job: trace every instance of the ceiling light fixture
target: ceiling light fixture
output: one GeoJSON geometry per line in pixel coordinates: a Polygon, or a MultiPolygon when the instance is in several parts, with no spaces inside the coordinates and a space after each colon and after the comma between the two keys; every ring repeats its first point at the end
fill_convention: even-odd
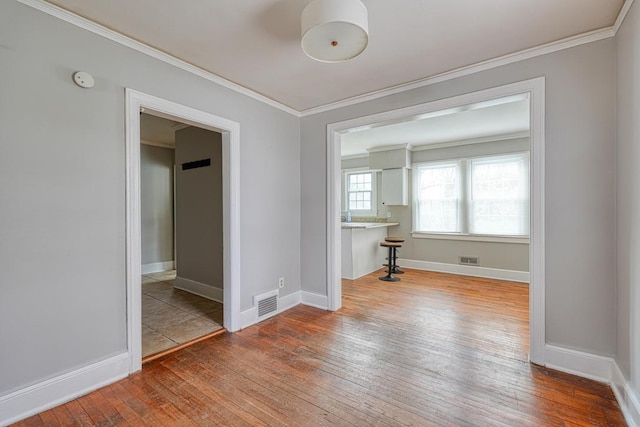
{"type": "Polygon", "coordinates": [[[303,10],[301,21],[302,49],[310,58],[323,62],[342,62],[354,58],[364,51],[368,43],[368,13],[364,4],[359,0],[313,0],[303,10]]]}

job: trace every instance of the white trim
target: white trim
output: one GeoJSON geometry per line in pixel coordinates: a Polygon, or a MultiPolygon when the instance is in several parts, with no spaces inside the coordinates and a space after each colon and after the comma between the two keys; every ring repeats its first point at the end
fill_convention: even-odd
{"type": "Polygon", "coordinates": [[[171,149],[175,149],[175,145],[174,143],[170,143],[155,141],[141,139],[140,142],[141,144],[163,148],[171,149]]]}
{"type": "Polygon", "coordinates": [[[545,362],[544,346],[546,342],[546,331],[545,290],[546,286],[545,263],[545,215],[546,211],[545,200],[545,78],[541,78],[531,81],[530,98],[530,167],[529,171],[530,199],[529,261],[530,275],[530,293],[529,297],[530,317],[530,360],[534,363],[541,364],[545,362]]]}
{"type": "Polygon", "coordinates": [[[258,323],[282,313],[300,304],[301,300],[301,295],[300,291],[298,291],[278,298],[278,310],[270,315],[262,318],[258,320],[258,311],[256,305],[250,308],[241,312],[239,317],[240,329],[244,329],[258,323]]]}
{"type": "Polygon", "coordinates": [[[0,397],[0,425],[8,425],[72,400],[126,377],[129,373],[129,355],[125,352],[112,357],[55,377],[0,397]]]}
{"type": "Polygon", "coordinates": [[[327,310],[328,304],[328,300],[327,296],[304,291],[301,291],[301,303],[304,305],[310,306],[321,309],[327,310]]]}
{"type": "Polygon", "coordinates": [[[224,299],[223,297],[224,293],[223,289],[215,287],[196,281],[177,276],[176,276],[173,287],[211,300],[223,303],[224,299]]]}
{"type": "Polygon", "coordinates": [[[521,271],[482,267],[424,261],[418,260],[398,259],[397,262],[400,267],[409,268],[419,270],[438,272],[493,279],[512,281],[516,282],[529,283],[529,273],[525,271],[521,271]]]}
{"type": "Polygon", "coordinates": [[[366,153],[362,153],[360,154],[356,154],[344,156],[341,157],[341,160],[351,160],[355,159],[368,158],[370,154],[366,153]]]}
{"type": "Polygon", "coordinates": [[[611,385],[612,389],[627,423],[629,427],[636,427],[640,426],[640,395],[633,387],[630,382],[626,380],[624,376],[620,370],[618,365],[614,361],[611,385]]]}
{"type": "Polygon", "coordinates": [[[591,379],[599,382],[610,383],[612,376],[612,367],[614,362],[612,358],[552,345],[547,343],[545,346],[545,366],[549,368],[591,379]]]}
{"type": "Polygon", "coordinates": [[[172,259],[171,261],[167,261],[145,264],[141,265],[141,274],[147,274],[166,271],[173,270],[175,266],[175,263],[172,259]]]}
{"type": "Polygon", "coordinates": [[[525,244],[529,244],[529,237],[513,237],[499,236],[481,235],[459,234],[434,233],[411,231],[411,238],[422,239],[447,240],[474,241],[497,243],[525,244]]]}
{"type": "Polygon", "coordinates": [[[391,145],[379,146],[369,148],[365,148],[368,153],[381,152],[405,149],[411,151],[413,150],[413,145],[408,143],[405,143],[401,144],[395,144],[391,145]]]}
{"type": "Polygon", "coordinates": [[[283,296],[279,297],[279,301],[278,303],[279,309],[279,313],[286,311],[300,304],[301,302],[301,294],[299,290],[290,294],[283,296]]]}
{"type": "Polygon", "coordinates": [[[544,366],[545,356],[545,280],[544,221],[545,207],[544,203],[545,185],[544,173],[545,113],[544,105],[545,77],[537,78],[418,105],[356,118],[327,125],[327,205],[326,218],[327,264],[326,268],[328,305],[328,310],[337,310],[341,307],[340,184],[341,180],[340,135],[350,129],[362,126],[369,126],[446,109],[528,92],[530,103],[530,139],[531,143],[530,156],[530,205],[531,209],[530,264],[530,361],[544,366]]]}
{"type": "Polygon", "coordinates": [[[236,122],[127,88],[125,89],[126,113],[125,127],[126,131],[126,262],[127,314],[127,343],[130,359],[130,372],[141,370],[141,254],[140,205],[140,113],[141,107],[151,114],[183,122],[222,133],[223,181],[223,198],[224,262],[223,266],[224,288],[224,327],[231,332],[237,331],[240,327],[241,253],[240,248],[240,164],[239,156],[240,134],[240,125],[236,122]]]}
{"type": "Polygon", "coordinates": [[[421,144],[413,145],[411,149],[412,152],[420,151],[461,146],[468,145],[491,142],[495,142],[513,140],[527,138],[530,136],[529,132],[513,132],[515,133],[501,134],[487,137],[475,138],[437,143],[427,144],[421,144]]]}
{"type": "Polygon", "coordinates": [[[256,307],[252,307],[249,309],[245,310],[240,313],[240,329],[244,329],[257,323],[258,321],[258,311],[256,307]]]}
{"type": "Polygon", "coordinates": [[[633,3],[633,0],[626,0],[617,18],[613,27],[613,30],[615,34],[617,34],[633,3]]]}
{"type": "Polygon", "coordinates": [[[536,57],[594,42],[606,39],[615,36],[613,26],[575,36],[511,54],[488,60],[425,78],[342,100],[316,107],[300,111],[300,116],[304,117],[329,111],[365,102],[426,86],[473,74],[536,57]]]}
{"type": "Polygon", "coordinates": [[[551,345],[546,345],[547,360],[546,367],[601,382],[609,384],[619,405],[628,427],[640,427],[640,395],[624,377],[614,359],[610,357],[596,355],[584,352],[551,345]]]}
{"type": "Polygon", "coordinates": [[[161,61],[246,96],[247,96],[300,118],[299,112],[292,108],[245,87],[237,84],[224,78],[195,66],[168,54],[80,16],[76,14],[41,0],[17,0],[18,2],[31,7],[88,31],[161,61]]]}

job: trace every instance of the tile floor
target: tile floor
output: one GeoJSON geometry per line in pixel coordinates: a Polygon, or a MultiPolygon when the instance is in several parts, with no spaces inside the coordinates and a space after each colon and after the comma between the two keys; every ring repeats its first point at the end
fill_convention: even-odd
{"type": "Polygon", "coordinates": [[[223,320],[223,304],[184,291],[172,288],[176,274],[175,270],[163,272],[146,274],[142,276],[142,353],[144,357],[160,352],[221,329],[223,320]]]}

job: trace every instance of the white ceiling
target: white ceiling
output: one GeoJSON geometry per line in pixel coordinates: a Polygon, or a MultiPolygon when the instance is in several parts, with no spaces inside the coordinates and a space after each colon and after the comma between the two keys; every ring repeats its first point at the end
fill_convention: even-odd
{"type": "Polygon", "coordinates": [[[225,0],[48,0],[52,3],[263,95],[298,111],[305,110],[422,79],[498,57],[614,25],[625,0],[363,0],[369,11],[369,45],[363,54],[348,62],[336,64],[319,63],[309,58],[300,49],[300,14],[309,0],[257,0],[247,1],[225,0]]]}
{"type": "Polygon", "coordinates": [[[341,136],[341,156],[355,156],[367,153],[369,149],[374,149],[379,147],[409,144],[415,147],[443,143],[463,141],[487,137],[520,135],[528,133],[530,120],[529,111],[529,99],[524,96],[515,96],[431,113],[419,119],[410,118],[406,121],[347,133],[341,136]]]}

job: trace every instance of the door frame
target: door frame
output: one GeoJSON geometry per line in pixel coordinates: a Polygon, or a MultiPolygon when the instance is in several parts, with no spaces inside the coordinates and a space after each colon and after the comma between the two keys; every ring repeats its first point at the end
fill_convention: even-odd
{"type": "Polygon", "coordinates": [[[183,105],[130,89],[125,88],[126,170],[126,255],[127,345],[130,362],[130,372],[137,372],[142,368],[141,287],[141,224],[140,179],[140,115],[141,111],[160,117],[181,122],[221,133],[222,137],[223,211],[223,304],[224,327],[231,332],[239,330],[240,308],[240,253],[240,163],[239,159],[240,127],[239,123],[183,105]]]}
{"type": "Polygon", "coordinates": [[[341,135],[358,128],[371,127],[400,122],[419,115],[513,95],[528,94],[530,102],[530,244],[529,252],[530,270],[529,296],[530,316],[529,320],[530,328],[530,362],[545,365],[545,216],[545,168],[544,164],[545,142],[545,77],[538,77],[533,79],[425,103],[418,105],[328,124],[327,129],[327,285],[328,309],[334,311],[340,309],[342,303],[341,280],[341,246],[340,228],[341,164],[340,153],[341,135]]]}

